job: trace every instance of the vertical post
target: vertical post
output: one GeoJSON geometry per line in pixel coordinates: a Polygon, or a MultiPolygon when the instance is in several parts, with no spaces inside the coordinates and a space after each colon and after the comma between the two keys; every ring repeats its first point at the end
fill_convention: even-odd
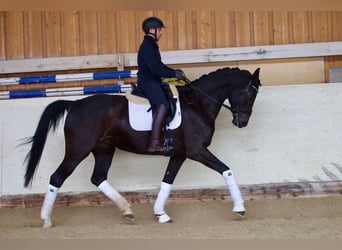
{"type": "MultiPolygon", "coordinates": [[[[117,70],[119,71],[123,71],[124,69],[124,65],[123,54],[117,54],[117,70]]],[[[121,78],[120,80],[119,78],[118,83],[120,85],[124,84],[124,82],[121,78]]]]}

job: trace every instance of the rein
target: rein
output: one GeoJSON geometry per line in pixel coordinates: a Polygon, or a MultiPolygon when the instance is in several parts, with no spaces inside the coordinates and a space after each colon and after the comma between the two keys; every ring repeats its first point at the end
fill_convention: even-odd
{"type": "MultiPolygon", "coordinates": [[[[208,98],[215,103],[219,105],[224,107],[234,113],[237,112],[239,112],[240,107],[234,109],[228,105],[221,103],[211,96],[210,96],[201,90],[197,88],[192,85],[190,80],[189,79],[185,77],[184,82],[185,80],[186,84],[194,90],[200,93],[208,98]]],[[[247,94],[248,92],[249,87],[252,87],[257,93],[258,91],[258,90],[253,84],[252,86],[252,81],[250,81],[247,86],[243,91],[247,94]]]]}
{"type": "Polygon", "coordinates": [[[221,103],[214,98],[210,96],[201,90],[197,88],[192,85],[190,80],[187,78],[184,79],[188,86],[194,90],[200,93],[208,98],[215,103],[222,106],[231,111],[233,111],[233,109],[229,106],[223,103],[221,103]]]}

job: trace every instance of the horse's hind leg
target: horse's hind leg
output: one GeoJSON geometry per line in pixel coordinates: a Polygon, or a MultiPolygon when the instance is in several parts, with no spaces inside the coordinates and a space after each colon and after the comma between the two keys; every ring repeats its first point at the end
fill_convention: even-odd
{"type": "Polygon", "coordinates": [[[41,219],[45,221],[43,227],[46,228],[52,227],[52,223],[51,218],[53,208],[59,189],[67,178],[74,170],[77,166],[88,154],[83,154],[82,156],[76,157],[72,157],[65,156],[62,162],[55,172],[51,175],[49,184],[48,189],[45,195],[44,200],[41,211],[41,219]]]}
{"type": "Polygon", "coordinates": [[[94,151],[93,149],[93,154],[95,158],[95,165],[93,173],[91,178],[91,182],[95,185],[110,199],[114,202],[123,213],[124,218],[130,221],[134,221],[134,216],[130,208],[130,205],[126,199],[118,192],[113,188],[107,180],[108,171],[111,165],[112,159],[114,154],[115,148],[109,145],[103,145],[98,146],[94,151]]]}

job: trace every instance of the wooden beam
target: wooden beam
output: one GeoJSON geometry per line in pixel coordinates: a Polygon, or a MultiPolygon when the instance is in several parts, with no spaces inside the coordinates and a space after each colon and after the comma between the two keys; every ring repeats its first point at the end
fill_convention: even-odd
{"type": "MultiPolygon", "coordinates": [[[[241,191],[245,200],[250,200],[272,198],[279,199],[289,197],[310,197],[322,195],[334,195],[341,194],[342,190],[342,186],[341,181],[321,181],[317,182],[304,182],[288,183],[262,184],[241,186],[241,191]]],[[[182,202],[199,200],[202,201],[225,200],[230,200],[230,194],[225,186],[220,188],[184,189],[172,190],[172,194],[168,200],[169,202],[182,201],[182,202]]],[[[56,207],[78,206],[101,205],[109,205],[113,203],[101,192],[93,191],[95,192],[84,192],[76,194],[72,193],[59,193],[55,203],[56,207]]],[[[0,208],[36,208],[41,207],[44,198],[44,194],[28,194],[24,195],[0,196],[0,208]]],[[[120,193],[131,203],[147,203],[154,202],[158,194],[158,190],[147,190],[143,191],[126,191],[120,193]]]]}
{"type": "Polygon", "coordinates": [[[31,72],[57,71],[80,69],[103,68],[117,68],[117,54],[107,54],[105,55],[77,56],[73,57],[53,57],[49,58],[29,59],[10,60],[6,60],[0,61],[0,74],[31,72]]]}
{"type": "MultiPolygon", "coordinates": [[[[161,52],[164,64],[187,64],[212,62],[235,61],[233,62],[252,60],[275,59],[317,57],[342,55],[342,42],[326,42],[322,43],[295,44],[281,45],[259,46],[244,47],[222,48],[187,50],[165,51],[161,52]]],[[[98,55],[48,58],[32,59],[4,60],[0,61],[0,74],[5,74],[27,72],[60,71],[64,70],[100,68],[113,68],[118,66],[118,54],[106,54],[104,55],[98,55]]],[[[123,62],[119,63],[126,67],[133,67],[137,66],[137,53],[127,53],[120,55],[120,62],[123,55],[123,62]]]]}
{"type": "MultiPolygon", "coordinates": [[[[299,58],[310,57],[316,57],[342,55],[342,42],[330,42],[328,43],[320,43],[298,44],[282,45],[260,46],[226,48],[201,49],[193,50],[187,50],[167,51],[161,52],[164,64],[184,64],[213,62],[234,61],[260,60],[267,59],[299,58]]],[[[132,53],[128,54],[125,54],[125,66],[137,66],[136,61],[136,54],[132,53]]]]}

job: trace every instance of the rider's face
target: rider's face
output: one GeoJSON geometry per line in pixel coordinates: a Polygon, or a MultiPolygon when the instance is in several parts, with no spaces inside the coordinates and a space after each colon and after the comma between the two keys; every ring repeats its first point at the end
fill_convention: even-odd
{"type": "Polygon", "coordinates": [[[157,39],[158,41],[161,37],[163,32],[163,30],[164,29],[160,28],[155,29],[157,30],[157,39]]]}
{"type": "Polygon", "coordinates": [[[158,42],[161,37],[163,33],[163,28],[151,28],[149,32],[149,33],[154,34],[156,34],[156,39],[158,42]]]}

